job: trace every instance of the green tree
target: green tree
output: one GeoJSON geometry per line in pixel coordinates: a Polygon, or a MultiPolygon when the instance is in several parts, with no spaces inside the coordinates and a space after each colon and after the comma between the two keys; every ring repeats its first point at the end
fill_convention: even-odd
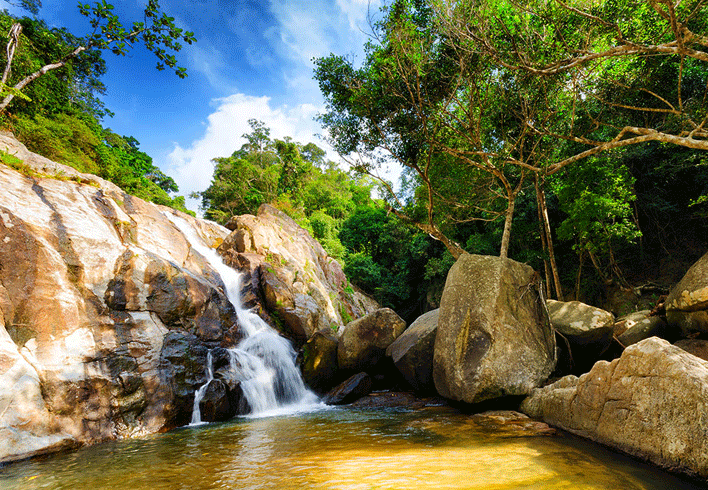
{"type": "MultiPolygon", "coordinates": [[[[0,104],[0,111],[4,111],[19,91],[23,90],[26,86],[50,72],[63,68],[74,61],[100,51],[109,51],[117,55],[126,55],[135,44],[141,44],[158,58],[157,69],[172,68],[179,77],[185,78],[187,69],[178,66],[174,53],[181,49],[180,41],[190,44],[195,41],[193,33],[184,31],[175,24],[175,19],[169,16],[160,9],[159,0],[148,0],[144,10],[144,21],[137,21],[125,26],[114,12],[114,6],[105,0],[100,0],[91,5],[79,3],[79,10],[82,15],[86,16],[93,30],[91,34],[82,38],[69,35],[64,31],[56,31],[64,34],[61,44],[67,44],[70,48],[35,71],[22,73],[19,79],[10,86],[0,104]]],[[[6,50],[6,64],[2,80],[3,88],[7,84],[16,48],[21,43],[22,23],[15,23],[11,29],[6,50]]],[[[24,6],[35,7],[39,4],[31,0],[22,2],[24,6]]]]}

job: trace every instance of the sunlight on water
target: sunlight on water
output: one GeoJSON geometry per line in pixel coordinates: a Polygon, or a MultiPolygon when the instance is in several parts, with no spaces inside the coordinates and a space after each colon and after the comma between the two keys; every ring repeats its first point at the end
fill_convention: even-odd
{"type": "Polygon", "coordinates": [[[629,458],[566,435],[525,437],[523,433],[500,431],[482,427],[468,417],[448,408],[435,408],[416,412],[333,409],[295,416],[260,418],[240,418],[228,423],[186,428],[160,435],[99,445],[72,453],[11,465],[0,470],[0,489],[101,489],[106,488],[153,489],[342,489],[350,490],[391,489],[593,489],[664,490],[706,488],[696,483],[668,474],[629,458]]]}

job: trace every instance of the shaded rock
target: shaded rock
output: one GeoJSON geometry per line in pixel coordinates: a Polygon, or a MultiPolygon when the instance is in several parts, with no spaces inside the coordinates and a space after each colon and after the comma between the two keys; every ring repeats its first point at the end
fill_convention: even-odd
{"type": "Polygon", "coordinates": [[[366,373],[362,372],[352,376],[330,391],[323,399],[324,403],[331,405],[343,405],[351,403],[368,394],[372,391],[373,383],[372,378],[366,373]]]}
{"type": "Polygon", "coordinates": [[[664,318],[657,316],[647,316],[637,321],[618,337],[618,341],[625,347],[629,346],[646,339],[655,336],[663,338],[667,338],[668,334],[668,324],[664,318]]]}
{"type": "Polygon", "coordinates": [[[319,393],[324,393],[331,389],[339,380],[339,372],[337,352],[338,352],[338,339],[332,334],[324,332],[316,332],[303,346],[301,352],[300,365],[304,382],[315,391],[319,393]]]}
{"type": "Polygon", "coordinates": [[[630,313],[624,316],[617,319],[614,325],[613,330],[614,335],[618,337],[626,331],[638,323],[651,316],[651,310],[643,310],[630,313]]]}
{"type": "Polygon", "coordinates": [[[539,287],[537,274],[528,266],[508,259],[464,254],[453,266],[448,275],[441,303],[438,327],[434,350],[433,378],[438,393],[446,398],[473,403],[504,396],[526,394],[546,380],[555,367],[556,359],[555,337],[538,293],[539,287]]]}
{"type": "Polygon", "coordinates": [[[577,373],[584,372],[592,366],[607,350],[613,341],[614,325],[614,317],[612,313],[577,301],[563,302],[548,299],[546,302],[552,326],[560,335],[557,342],[561,349],[571,349],[567,355],[569,366],[569,371],[577,373]]]}
{"type": "Polygon", "coordinates": [[[364,317],[347,324],[340,336],[338,347],[338,364],[340,369],[354,371],[373,371],[385,355],[387,349],[392,342],[402,334],[406,327],[405,321],[400,318],[391,308],[382,308],[364,317]]]}
{"type": "Polygon", "coordinates": [[[199,404],[200,408],[201,420],[205,422],[210,422],[225,421],[230,419],[236,414],[232,410],[226,387],[222,381],[218,379],[214,379],[208,385],[202,399],[199,404]]]}
{"type": "Polygon", "coordinates": [[[682,339],[673,344],[680,348],[688,353],[698,357],[703,360],[708,361],[708,340],[698,339],[682,339]]]}
{"type": "Polygon", "coordinates": [[[427,397],[421,398],[412,393],[395,391],[380,391],[373,392],[353,402],[350,406],[358,408],[395,408],[418,409],[429,407],[438,407],[447,405],[447,401],[439,397],[427,397]]]}
{"type": "MultiPolygon", "coordinates": [[[[259,208],[257,216],[245,215],[232,218],[228,225],[233,231],[223,242],[219,248],[220,253],[230,265],[240,267],[248,277],[245,290],[250,291],[246,301],[263,300],[263,306],[273,315],[261,315],[273,323],[287,336],[299,342],[304,342],[317,331],[329,331],[374,311],[380,307],[376,302],[348,282],[339,263],[327,255],[322,246],[292,219],[272,206],[264,205],[259,208]]],[[[264,309],[255,307],[260,312],[264,309]]]]}
{"type": "Polygon", "coordinates": [[[439,308],[424,314],[413,322],[386,350],[386,355],[391,357],[396,367],[404,378],[417,392],[430,393],[435,391],[433,379],[433,359],[435,339],[439,317],[439,308]]]}
{"type": "Polygon", "coordinates": [[[708,407],[705,402],[708,392],[708,362],[691,355],[661,339],[652,337],[627,348],[620,358],[610,362],[600,361],[587,373],[580,377],[568,376],[548,386],[535,390],[521,405],[522,411],[532,417],[539,418],[550,424],[664,466],[708,476],[708,439],[704,436],[708,430],[708,407]]]}
{"type": "Polygon", "coordinates": [[[577,301],[566,302],[562,302],[554,300],[547,300],[546,302],[551,322],[554,328],[567,337],[581,337],[591,331],[602,328],[610,328],[614,326],[614,317],[611,313],[577,301]]]}
{"type": "Polygon", "coordinates": [[[680,327],[684,334],[695,332],[701,332],[708,333],[708,253],[695,262],[689,269],[683,278],[671,291],[665,303],[667,323],[680,327]]]}

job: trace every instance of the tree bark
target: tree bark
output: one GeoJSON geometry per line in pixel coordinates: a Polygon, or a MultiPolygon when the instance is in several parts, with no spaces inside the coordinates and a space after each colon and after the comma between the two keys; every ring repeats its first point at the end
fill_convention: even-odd
{"type": "Polygon", "coordinates": [[[545,192],[543,186],[539,180],[538,174],[535,174],[535,183],[537,198],[537,203],[539,207],[539,212],[545,236],[545,241],[549,257],[554,286],[556,292],[556,296],[559,301],[563,301],[563,297],[557,264],[555,257],[550,224],[545,196],[545,192]]]}
{"type": "Polygon", "coordinates": [[[458,243],[448,237],[434,224],[421,223],[414,220],[405,214],[391,207],[388,209],[403,221],[413,225],[422,231],[428,234],[432,238],[441,242],[455,259],[457,260],[465,251],[458,243]]]}
{"type": "MultiPolygon", "coordinates": [[[[79,54],[88,48],[84,46],[79,46],[61,60],[44,66],[37,71],[29,75],[17,83],[12,88],[18,91],[21,90],[30,83],[41,76],[42,76],[51,71],[64,67],[69,60],[79,55],[79,54]]],[[[0,103],[0,112],[4,111],[9,104],[14,98],[15,94],[8,94],[0,103]]],[[[8,60],[9,63],[12,60],[8,60]]]]}
{"type": "Polygon", "coordinates": [[[11,69],[11,65],[14,57],[15,51],[19,43],[19,37],[22,31],[22,25],[18,23],[12,24],[12,26],[8,34],[9,41],[6,47],[6,52],[7,60],[1,81],[3,85],[7,83],[11,69]]]}
{"type": "Polygon", "coordinates": [[[500,253],[500,258],[508,258],[508,253],[511,231],[513,217],[515,205],[515,200],[516,196],[514,194],[508,198],[508,204],[505,216],[504,228],[502,238],[500,253]]]}

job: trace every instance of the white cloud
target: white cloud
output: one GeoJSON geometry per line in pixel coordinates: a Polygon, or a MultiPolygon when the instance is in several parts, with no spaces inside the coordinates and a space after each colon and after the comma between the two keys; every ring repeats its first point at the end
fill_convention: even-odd
{"type": "MultiPolygon", "coordinates": [[[[322,108],[311,104],[302,104],[292,108],[285,106],[271,108],[271,99],[265,96],[255,97],[242,94],[235,94],[228,97],[215,100],[216,109],[208,118],[204,134],[185,149],[177,143],[168,157],[167,174],[173,177],[178,185],[182,194],[187,195],[192,192],[205,190],[210,184],[213,172],[212,158],[229,156],[246,142],[241,135],[251,132],[247,121],[252,118],[263,121],[271,130],[271,139],[281,139],[288,135],[294,140],[305,144],[311,141],[324,148],[328,146],[315,136],[322,130],[313,118],[322,108]]],[[[188,199],[188,207],[197,211],[198,201],[188,199]]]]}

